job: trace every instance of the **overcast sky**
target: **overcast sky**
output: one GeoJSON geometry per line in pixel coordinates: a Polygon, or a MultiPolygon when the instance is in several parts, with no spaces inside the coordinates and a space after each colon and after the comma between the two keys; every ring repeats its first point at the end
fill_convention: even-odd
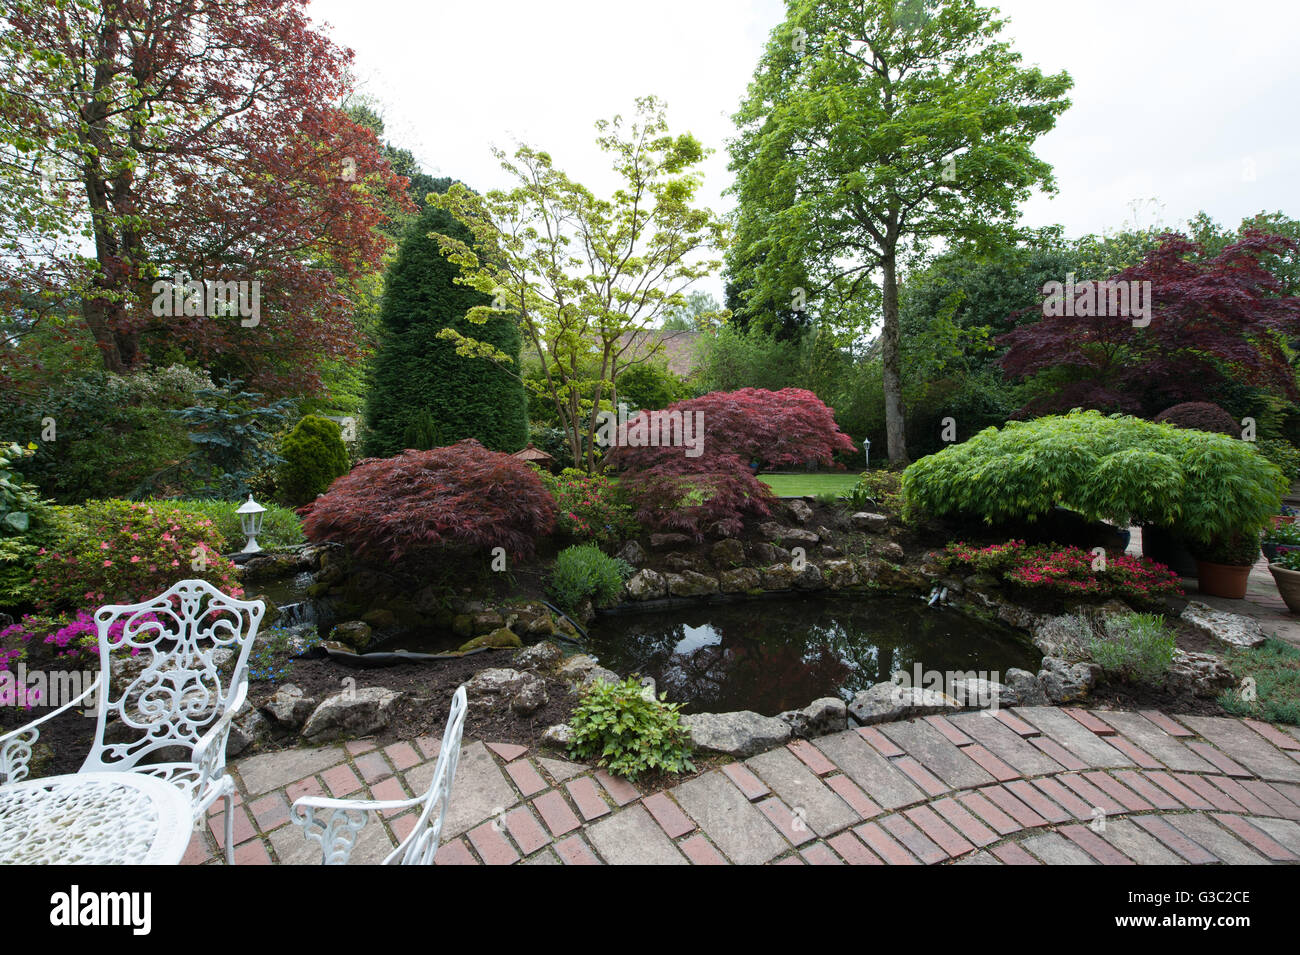
{"type": "MultiPolygon", "coordinates": [[[[507,184],[489,150],[493,144],[510,151],[518,140],[548,150],[569,175],[605,193],[611,181],[592,126],[597,118],[632,112],[634,97],[651,92],[666,100],[672,130],[689,130],[717,152],[709,159],[703,201],[718,212],[731,208],[725,141],[735,131],[731,122],[770,30],[784,18],[784,0],[658,0],[636,4],[611,0],[492,0],[454,4],[424,0],[312,0],[312,18],[331,24],[334,41],[355,51],[359,86],[380,103],[392,142],[410,149],[429,172],[461,178],[479,191],[507,184]]],[[[1024,206],[1028,225],[1063,224],[1069,237],[1136,224],[1176,226],[1201,209],[1233,227],[1247,214],[1278,210],[1300,217],[1300,126],[1298,122],[1300,1],[1258,0],[1235,5],[1216,0],[1003,0],[998,6],[1009,21],[1005,34],[1026,61],[1049,73],[1065,69],[1075,80],[1071,107],[1039,142],[1039,154],[1054,166],[1059,188],[1056,198],[1036,196],[1024,206]]],[[[720,281],[699,286],[720,296],[720,281]]]]}

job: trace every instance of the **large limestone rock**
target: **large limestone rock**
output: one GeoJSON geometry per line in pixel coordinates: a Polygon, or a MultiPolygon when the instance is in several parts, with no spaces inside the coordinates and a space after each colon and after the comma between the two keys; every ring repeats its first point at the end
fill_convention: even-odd
{"type": "Polygon", "coordinates": [[[1181,619],[1207,635],[1233,646],[1252,648],[1261,645],[1266,638],[1257,621],[1243,615],[1217,610],[1199,601],[1190,601],[1180,616],[1181,619]]]}
{"type": "Polygon", "coordinates": [[[662,574],[648,568],[637,571],[625,584],[625,589],[629,597],[634,600],[645,600],[661,598],[667,595],[667,584],[662,574]]]}
{"type": "Polygon", "coordinates": [[[1015,691],[1006,684],[979,677],[973,677],[965,679],[951,681],[951,697],[968,709],[998,708],[1019,705],[1020,701],[1015,691]]]}
{"type": "Polygon", "coordinates": [[[293,684],[285,684],[278,689],[262,708],[278,727],[296,730],[305,723],[317,707],[317,701],[305,695],[301,688],[293,684]]]}
{"type": "Polygon", "coordinates": [[[732,568],[744,563],[745,555],[743,542],[732,538],[717,541],[710,550],[710,556],[715,566],[719,568],[732,568]]]}
{"type": "Polygon", "coordinates": [[[549,701],[549,696],[544,681],[535,677],[523,685],[512,697],[510,701],[510,709],[519,716],[528,716],[545,706],[549,701]]]}
{"type": "Polygon", "coordinates": [[[333,639],[342,643],[359,652],[364,652],[373,640],[373,631],[369,625],[359,620],[341,622],[335,626],[333,632],[333,639]]]}
{"type": "Polygon", "coordinates": [[[326,699],[314,711],[303,728],[302,735],[308,739],[321,741],[340,737],[362,737],[388,726],[401,693],[382,687],[368,687],[359,690],[342,692],[326,699]]]}
{"type": "Polygon", "coordinates": [[[1216,697],[1224,690],[1237,685],[1233,674],[1219,657],[1209,653],[1186,652],[1176,648],[1171,666],[1166,674],[1166,687],[1173,692],[1187,692],[1199,697],[1216,697]]]}
{"type": "Polygon", "coordinates": [[[1096,684],[1101,675],[1101,668],[1095,663],[1072,663],[1062,659],[1045,655],[1037,677],[1050,703],[1058,705],[1083,698],[1096,684]]]}
{"type": "Polygon", "coordinates": [[[762,587],[762,575],[757,569],[744,567],[721,571],[719,578],[720,590],[724,593],[745,593],[762,587]]]}
{"type": "Polygon", "coordinates": [[[807,563],[794,580],[795,589],[810,591],[826,589],[826,582],[819,567],[811,563],[807,563]]]}
{"type": "Polygon", "coordinates": [[[917,687],[902,686],[894,683],[879,683],[857,694],[848,708],[849,713],[862,725],[868,725],[959,710],[963,707],[958,701],[940,691],[917,687]]]}
{"type": "Polygon", "coordinates": [[[544,680],[533,673],[510,668],[490,668],[478,672],[465,684],[468,701],[472,708],[492,710],[509,706],[516,714],[527,715],[549,702],[544,680]]]}
{"type": "Polygon", "coordinates": [[[1080,625],[1079,618],[1074,615],[1051,616],[1032,630],[1032,638],[1035,645],[1047,656],[1064,660],[1081,660],[1086,658],[1088,634],[1080,625]]]}
{"type": "Polygon", "coordinates": [[[638,566],[646,560],[647,556],[646,552],[639,542],[632,540],[626,543],[620,550],[616,556],[633,566],[638,566]]]}
{"type": "Polygon", "coordinates": [[[721,753],[741,758],[758,754],[786,742],[791,736],[791,726],[781,718],[765,717],[750,710],[715,714],[711,713],[694,714],[682,717],[682,723],[690,733],[693,746],[700,750],[721,753]]]}
{"type": "Polygon", "coordinates": [[[887,515],[870,512],[855,512],[850,518],[852,525],[859,531],[870,533],[883,533],[888,526],[889,521],[887,515]]]}
{"type": "Polygon", "coordinates": [[[717,579],[691,570],[685,570],[678,574],[665,574],[668,591],[671,596],[683,597],[700,596],[719,593],[719,583],[717,579]]]}
{"type": "Polygon", "coordinates": [[[785,590],[792,589],[799,574],[789,563],[778,563],[762,569],[761,573],[762,587],[766,590],[785,590]]]}
{"type": "Polygon", "coordinates": [[[833,590],[844,589],[858,585],[860,581],[857,565],[853,561],[845,559],[823,561],[821,568],[826,585],[833,590]]]}
{"type": "Polygon", "coordinates": [[[514,662],[516,668],[531,670],[548,670],[553,668],[559,663],[563,656],[561,648],[550,642],[542,642],[526,648],[515,655],[514,662]]]}
{"type": "Polygon", "coordinates": [[[1013,695],[1015,701],[1012,705],[1028,706],[1035,705],[1048,705],[1048,699],[1043,687],[1034,673],[1018,668],[1009,668],[1003,676],[1003,683],[1013,695]]]}
{"type": "Polygon", "coordinates": [[[814,701],[804,708],[781,713],[778,717],[789,725],[794,736],[806,739],[827,735],[847,729],[848,710],[847,705],[843,700],[832,697],[825,697],[814,701]]]}
{"type": "Polygon", "coordinates": [[[774,541],[791,542],[803,544],[819,544],[820,538],[816,533],[799,528],[785,527],[775,522],[764,522],[759,525],[758,530],[769,540],[774,541]]]}
{"type": "Polygon", "coordinates": [[[650,545],[652,550],[669,550],[690,544],[690,539],[687,535],[678,533],[659,533],[650,535],[650,545]]]}
{"type": "Polygon", "coordinates": [[[800,499],[794,499],[786,501],[786,506],[792,518],[799,523],[805,523],[812,518],[813,513],[812,509],[808,503],[800,499]]]}

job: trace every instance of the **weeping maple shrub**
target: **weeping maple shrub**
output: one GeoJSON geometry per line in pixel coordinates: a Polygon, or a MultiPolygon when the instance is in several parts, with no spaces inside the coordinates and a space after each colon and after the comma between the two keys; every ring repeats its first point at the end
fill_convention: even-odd
{"type": "Polygon", "coordinates": [[[380,563],[407,561],[424,563],[502,547],[511,558],[523,558],[533,553],[535,539],[550,533],[555,525],[555,502],[533,470],[508,454],[489,451],[472,438],[452,445],[423,451],[408,450],[394,457],[366,459],[332,484],[328,491],[303,509],[305,535],[313,542],[333,541],[346,545],[359,559],[380,563]]]}
{"type": "MultiPolygon", "coordinates": [[[[704,433],[702,452],[695,460],[710,458],[716,461],[734,455],[743,464],[756,461],[760,467],[802,467],[811,462],[843,469],[832,460],[837,452],[855,453],[857,447],[836,425],[833,410],[808,389],[786,388],[776,392],[758,388],[745,388],[730,392],[712,392],[700,397],[674,403],[662,411],[641,412],[629,418],[628,429],[630,435],[639,420],[653,425],[655,415],[681,416],[683,420],[702,421],[704,433]]],[[[618,446],[607,457],[608,464],[623,469],[647,470],[684,453],[683,447],[646,447],[618,446]]]]}
{"type": "Polygon", "coordinates": [[[670,405],[662,411],[642,411],[628,419],[628,439],[640,433],[659,437],[655,446],[639,446],[620,441],[606,456],[607,465],[624,470],[623,489],[641,524],[655,529],[688,533],[700,541],[706,532],[733,537],[743,531],[744,515],[769,516],[774,498],[769,488],[755,478],[748,464],[755,461],[759,466],[803,466],[811,462],[835,468],[834,454],[856,450],[851,440],[837,428],[832,410],[808,390],[792,388],[775,391],[746,387],[733,392],[716,392],[670,405]],[[683,436],[687,427],[697,446],[668,443],[673,434],[683,436]]]}

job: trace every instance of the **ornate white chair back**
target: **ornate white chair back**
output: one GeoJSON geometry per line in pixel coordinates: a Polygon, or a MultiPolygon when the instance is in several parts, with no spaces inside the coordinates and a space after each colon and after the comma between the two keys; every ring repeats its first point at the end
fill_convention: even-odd
{"type": "MultiPolygon", "coordinates": [[[[225,714],[247,673],[247,663],[265,608],[264,602],[233,599],[202,579],[182,580],[151,600],[129,605],[107,605],[96,612],[101,671],[96,738],[81,771],[130,769],[155,752],[167,762],[189,762],[204,731],[225,714]],[[145,658],[143,668],[125,680],[111,681],[110,652],[129,648],[145,658]],[[110,631],[119,620],[122,624],[120,639],[110,643],[110,631]],[[120,721],[111,741],[104,737],[112,720],[120,721]],[[187,751],[175,758],[161,750],[181,746],[187,751]],[[217,652],[228,649],[231,656],[223,661],[217,652]],[[221,671],[231,663],[228,679],[221,671]]],[[[217,758],[224,764],[224,745],[217,758]]]]}

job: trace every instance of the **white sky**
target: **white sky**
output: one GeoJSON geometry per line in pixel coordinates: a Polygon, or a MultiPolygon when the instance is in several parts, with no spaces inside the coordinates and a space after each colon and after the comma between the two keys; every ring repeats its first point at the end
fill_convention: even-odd
{"type": "MultiPolygon", "coordinates": [[[[510,151],[518,140],[548,150],[566,173],[604,193],[613,183],[591,125],[599,118],[632,113],[634,97],[651,92],[666,100],[672,131],[689,130],[716,152],[707,163],[703,202],[719,212],[732,207],[725,141],[734,131],[729,118],[738,106],[769,32],[785,16],[783,0],[657,0],[645,5],[613,0],[485,0],[465,4],[420,0],[312,0],[311,17],[332,24],[334,41],[353,50],[360,89],[379,101],[392,142],[411,150],[429,172],[462,179],[479,191],[507,184],[488,148],[494,144],[510,151]]],[[[1028,225],[1064,224],[1068,236],[1119,228],[1136,219],[1136,224],[1177,226],[1202,208],[1231,227],[1254,212],[1279,210],[1300,217],[1300,53],[1300,1],[1252,0],[1239,6],[1214,0],[1005,0],[998,5],[1010,22],[1005,34],[1028,63],[1053,73],[1065,68],[1075,80],[1071,107],[1039,142],[1039,154],[1054,166],[1060,191],[1055,200],[1036,195],[1024,208],[1028,225]]],[[[698,285],[721,298],[720,280],[698,285]]]]}

